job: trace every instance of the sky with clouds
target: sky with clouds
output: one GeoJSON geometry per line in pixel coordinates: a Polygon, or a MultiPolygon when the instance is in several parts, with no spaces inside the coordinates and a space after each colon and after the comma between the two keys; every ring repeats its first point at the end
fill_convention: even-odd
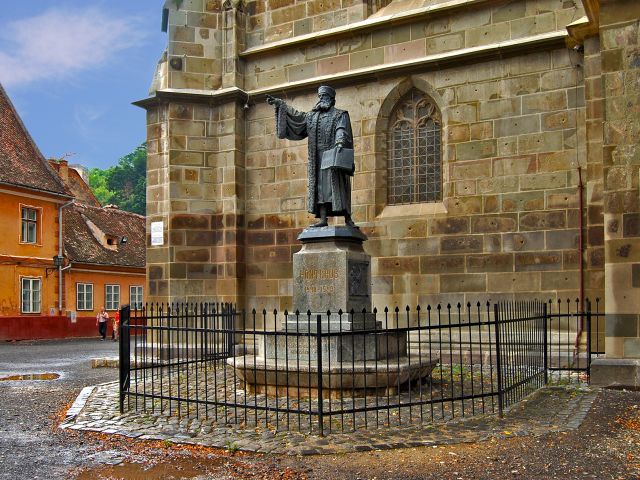
{"type": "Polygon", "coordinates": [[[166,35],[161,30],[163,0],[6,0],[0,9],[0,80],[29,131],[46,158],[66,157],[70,163],[79,163],[90,168],[111,166],[145,140],[145,111],[130,104],[147,96],[156,64],[166,44],[166,35]]]}

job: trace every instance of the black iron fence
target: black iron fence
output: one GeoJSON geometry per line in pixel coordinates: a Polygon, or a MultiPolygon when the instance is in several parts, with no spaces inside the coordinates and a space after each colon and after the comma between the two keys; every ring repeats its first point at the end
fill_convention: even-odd
{"type": "Polygon", "coordinates": [[[588,380],[592,356],[604,355],[604,313],[600,311],[600,299],[596,298],[595,304],[586,298],[582,306],[579,299],[559,300],[555,302],[549,301],[547,305],[548,339],[548,369],[554,379],[575,378],[575,373],[584,380],[588,380]]]}
{"type": "Polygon", "coordinates": [[[298,430],[322,434],[355,429],[431,423],[480,414],[499,413],[549,382],[588,382],[591,357],[600,352],[602,314],[588,302],[547,302],[532,301],[491,304],[442,305],[367,312],[329,312],[319,315],[308,312],[239,312],[230,304],[209,303],[203,304],[150,305],[141,311],[122,310],[120,353],[120,411],[134,410],[206,419],[218,425],[234,424],[242,428],[264,428],[274,430],[298,430]]]}

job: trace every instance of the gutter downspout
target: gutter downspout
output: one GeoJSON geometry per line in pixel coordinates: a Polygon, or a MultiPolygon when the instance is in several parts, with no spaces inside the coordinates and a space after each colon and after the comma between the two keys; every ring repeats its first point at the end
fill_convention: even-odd
{"type": "MultiPolygon", "coordinates": [[[[578,167],[579,181],[578,187],[579,199],[579,242],[580,264],[580,306],[581,312],[584,312],[584,257],[583,259],[584,251],[584,186],[581,173],[581,167],[578,167]]],[[[583,320],[581,316],[580,326],[582,330],[583,324],[583,320]]]]}
{"type": "MultiPolygon", "coordinates": [[[[63,257],[63,209],[75,203],[75,199],[73,199],[59,207],[59,239],[58,257],[63,257]]],[[[59,313],[62,314],[62,307],[63,305],[62,290],[63,283],[62,272],[71,266],[63,268],[61,264],[58,268],[58,274],[59,282],[58,289],[59,309],[59,313]]]]}
{"type": "Polygon", "coordinates": [[[582,180],[581,167],[578,167],[579,183],[578,182],[579,205],[579,254],[580,264],[579,273],[580,279],[579,306],[580,312],[579,323],[574,344],[574,350],[573,355],[574,361],[579,352],[580,343],[584,328],[584,260],[583,256],[584,244],[584,223],[583,219],[584,209],[583,197],[584,187],[582,180]]]}

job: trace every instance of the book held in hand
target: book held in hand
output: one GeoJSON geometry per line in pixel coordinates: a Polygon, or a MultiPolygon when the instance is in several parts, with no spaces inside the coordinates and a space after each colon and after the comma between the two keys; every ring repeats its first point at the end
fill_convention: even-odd
{"type": "Polygon", "coordinates": [[[335,148],[325,151],[322,156],[321,167],[322,170],[333,168],[345,171],[348,174],[352,176],[354,172],[354,150],[342,147],[339,151],[339,147],[333,147],[335,148]]]}

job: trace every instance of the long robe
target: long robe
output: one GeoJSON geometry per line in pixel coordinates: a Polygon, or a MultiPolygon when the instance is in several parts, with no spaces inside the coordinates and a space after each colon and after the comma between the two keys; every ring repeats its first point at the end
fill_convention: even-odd
{"type": "Polygon", "coordinates": [[[351,124],[348,112],[332,108],[324,112],[320,110],[314,110],[310,112],[300,112],[285,104],[276,107],[276,131],[278,138],[292,140],[301,140],[308,137],[308,211],[319,217],[319,204],[328,204],[327,216],[342,216],[351,214],[351,182],[349,173],[334,168],[321,170],[320,165],[323,152],[335,147],[336,143],[340,143],[346,148],[353,148],[351,124]]]}

